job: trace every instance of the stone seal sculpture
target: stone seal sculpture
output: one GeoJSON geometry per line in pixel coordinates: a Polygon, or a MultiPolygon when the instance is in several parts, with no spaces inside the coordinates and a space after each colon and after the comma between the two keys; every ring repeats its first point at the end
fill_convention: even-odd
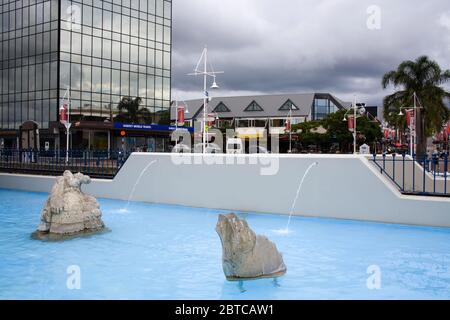
{"type": "Polygon", "coordinates": [[[106,227],[101,218],[102,215],[99,204],[95,198],[82,192],[81,189],[82,184],[90,184],[91,178],[80,173],[73,174],[69,171],[65,171],[63,176],[57,178],[55,183],[41,213],[41,220],[37,230],[34,235],[40,238],[46,235],[63,236],[70,236],[87,233],[101,231],[106,227]]]}
{"type": "Polygon", "coordinates": [[[238,218],[234,213],[226,215],[220,215],[217,223],[216,230],[222,242],[222,258],[223,270],[227,280],[234,281],[239,280],[265,278],[279,277],[285,274],[287,269],[283,261],[282,256],[278,251],[276,245],[265,236],[257,235],[249,227],[246,221],[238,218]]]}

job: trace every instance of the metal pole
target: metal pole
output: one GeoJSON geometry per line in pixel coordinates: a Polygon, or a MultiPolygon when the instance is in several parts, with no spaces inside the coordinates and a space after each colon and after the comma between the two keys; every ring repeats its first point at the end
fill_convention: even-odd
{"type": "Polygon", "coordinates": [[[175,129],[176,143],[176,147],[178,144],[178,137],[176,136],[178,128],[178,100],[175,101],[176,113],[176,118],[175,129]]]}
{"type": "Polygon", "coordinates": [[[414,102],[414,109],[413,113],[414,113],[413,121],[410,122],[411,145],[410,148],[411,156],[414,157],[415,151],[415,140],[416,129],[414,128],[416,124],[416,108],[417,110],[416,101],[416,94],[415,91],[413,96],[414,102]]]}
{"type": "Polygon", "coordinates": [[[356,117],[357,115],[357,108],[356,104],[357,104],[356,96],[355,94],[354,101],[354,130],[353,134],[354,140],[354,152],[355,156],[357,152],[356,141],[357,123],[356,117]]]}
{"type": "Polygon", "coordinates": [[[66,128],[66,164],[70,163],[69,162],[69,152],[70,134],[70,129],[71,125],[70,120],[70,103],[71,105],[70,98],[70,90],[71,89],[67,88],[68,100],[68,114],[66,128]]]}
{"type": "Polygon", "coordinates": [[[206,119],[207,101],[208,97],[207,96],[207,47],[205,47],[204,52],[204,95],[203,122],[202,128],[203,132],[203,145],[202,143],[203,150],[203,154],[207,153],[206,152],[206,138],[207,140],[206,131],[206,119]]]}
{"type": "Polygon", "coordinates": [[[291,131],[292,123],[292,105],[291,105],[289,117],[289,122],[290,120],[289,127],[289,152],[292,153],[292,129],[291,131]]]}

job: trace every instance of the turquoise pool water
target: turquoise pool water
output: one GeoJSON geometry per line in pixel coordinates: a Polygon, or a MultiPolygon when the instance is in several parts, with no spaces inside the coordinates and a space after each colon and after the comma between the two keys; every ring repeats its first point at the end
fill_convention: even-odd
{"type": "Polygon", "coordinates": [[[283,254],[288,270],[287,274],[276,281],[269,279],[237,283],[226,281],[221,268],[221,248],[220,241],[214,229],[219,211],[171,206],[131,203],[128,213],[120,213],[125,202],[100,199],[106,225],[113,231],[109,233],[62,242],[43,242],[31,240],[30,235],[38,224],[40,211],[46,199],[47,194],[0,190],[0,298],[9,299],[236,299],[450,299],[450,229],[415,227],[322,219],[294,218],[291,225],[291,234],[285,235],[273,231],[286,227],[287,216],[242,214],[257,233],[264,234],[273,240],[283,254]],[[367,267],[377,265],[381,271],[381,290],[367,289],[367,267]],[[67,286],[67,268],[73,265],[80,267],[80,290],[69,290],[67,286]]]}

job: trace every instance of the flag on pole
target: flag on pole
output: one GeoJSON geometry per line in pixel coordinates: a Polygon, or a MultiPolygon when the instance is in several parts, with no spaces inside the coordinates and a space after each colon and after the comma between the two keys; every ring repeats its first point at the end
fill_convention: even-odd
{"type": "Polygon", "coordinates": [[[61,123],[67,127],[69,119],[69,102],[68,97],[66,100],[66,98],[68,95],[68,91],[67,89],[62,99],[59,111],[59,117],[60,123],[61,123]]]}

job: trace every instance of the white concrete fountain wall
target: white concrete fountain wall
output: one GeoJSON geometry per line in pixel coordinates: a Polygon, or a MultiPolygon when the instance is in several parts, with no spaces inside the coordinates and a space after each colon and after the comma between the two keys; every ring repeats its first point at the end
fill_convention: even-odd
{"type": "MultiPolygon", "coordinates": [[[[319,163],[318,167],[314,167],[305,180],[294,214],[304,216],[362,220],[406,224],[450,227],[450,199],[412,196],[404,196],[363,156],[333,155],[226,155],[185,155],[192,164],[180,164],[179,157],[175,162],[172,154],[143,153],[135,153],[128,160],[114,180],[95,180],[83,190],[97,197],[127,200],[135,183],[143,169],[153,160],[157,160],[143,176],[131,200],[156,203],[229,210],[267,213],[288,214],[298,186],[305,171],[315,160],[319,163]]],[[[0,174],[0,187],[32,191],[49,192],[55,178],[49,177],[22,175],[0,174]]]]}

